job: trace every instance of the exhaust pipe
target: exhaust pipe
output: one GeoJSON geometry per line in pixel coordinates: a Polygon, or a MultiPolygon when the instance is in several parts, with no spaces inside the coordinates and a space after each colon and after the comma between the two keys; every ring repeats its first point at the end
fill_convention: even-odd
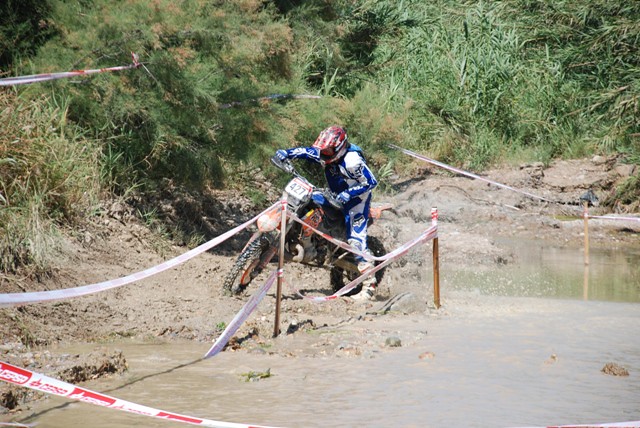
{"type": "Polygon", "coordinates": [[[297,252],[292,258],[293,261],[296,262],[301,263],[304,258],[304,254],[305,252],[303,246],[299,244],[297,244],[296,243],[295,248],[297,252]]]}

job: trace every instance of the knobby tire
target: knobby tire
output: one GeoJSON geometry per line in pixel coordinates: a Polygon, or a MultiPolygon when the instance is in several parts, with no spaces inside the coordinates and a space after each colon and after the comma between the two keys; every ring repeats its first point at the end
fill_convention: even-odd
{"type": "MultiPolygon", "coordinates": [[[[244,273],[246,268],[250,266],[255,260],[259,259],[264,250],[268,249],[269,242],[267,238],[261,235],[260,237],[251,242],[237,258],[232,268],[225,278],[223,286],[223,291],[230,294],[240,294],[248,285],[250,281],[246,284],[242,285],[239,283],[240,279],[244,273]]],[[[259,274],[260,272],[255,273],[259,274]]]]}

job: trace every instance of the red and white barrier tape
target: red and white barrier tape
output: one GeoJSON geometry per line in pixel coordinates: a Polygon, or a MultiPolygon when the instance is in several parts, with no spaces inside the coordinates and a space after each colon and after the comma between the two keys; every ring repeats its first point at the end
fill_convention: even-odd
{"type": "MultiPolygon", "coordinates": [[[[290,218],[299,223],[330,242],[352,253],[362,257],[367,260],[372,261],[384,261],[394,256],[395,252],[401,249],[403,247],[400,247],[392,252],[382,256],[375,256],[371,254],[360,251],[349,244],[335,238],[306,223],[295,215],[294,213],[287,213],[290,218]]],[[[420,240],[421,234],[420,236],[404,245],[406,245],[416,240],[420,240]]],[[[435,228],[435,235],[433,238],[437,237],[437,228],[435,228]]],[[[432,229],[430,227],[425,233],[432,229]]]]}
{"type": "Polygon", "coordinates": [[[257,306],[269,290],[275,281],[276,275],[280,273],[279,270],[275,270],[270,275],[266,281],[251,297],[243,307],[236,315],[226,328],[221,335],[203,357],[205,359],[215,356],[223,349],[231,338],[242,324],[256,308],[257,306]]]}
{"type": "Polygon", "coordinates": [[[35,424],[28,424],[16,423],[4,422],[0,422],[0,426],[20,427],[21,428],[30,428],[36,426],[35,424]]]}
{"type": "Polygon", "coordinates": [[[537,195],[518,189],[512,187],[463,170],[451,166],[403,148],[389,143],[389,146],[404,153],[417,159],[422,160],[453,172],[486,182],[502,188],[514,191],[535,199],[541,200],[546,202],[555,203],[555,202],[537,195]]]}
{"type": "Polygon", "coordinates": [[[605,215],[603,216],[599,216],[587,215],[588,218],[595,219],[615,220],[622,221],[629,221],[640,222],[640,217],[632,217],[612,216],[605,215]]]}
{"type": "Polygon", "coordinates": [[[131,52],[133,63],[126,66],[120,66],[96,69],[76,70],[68,72],[49,73],[16,77],[0,78],[0,86],[7,86],[25,84],[47,81],[76,76],[90,75],[99,73],[125,70],[140,67],[141,65],[138,60],[138,55],[131,52]]]}
{"type": "Polygon", "coordinates": [[[561,425],[552,425],[544,427],[526,427],[529,428],[615,428],[640,428],[640,421],[631,421],[627,422],[607,423],[599,424],[595,424],[561,425]]]}
{"type": "Polygon", "coordinates": [[[72,288],[56,290],[35,292],[0,294],[0,308],[29,304],[53,301],[78,297],[99,292],[118,287],[146,278],[176,266],[218,245],[249,226],[256,221],[262,215],[278,205],[278,202],[274,204],[250,220],[207,242],[177,257],[142,271],[120,278],[89,285],[72,288]]]}
{"type": "MultiPolygon", "coordinates": [[[[113,397],[58,380],[41,374],[0,361],[0,380],[20,386],[86,403],[105,407],[130,413],[199,426],[217,428],[272,428],[264,425],[251,425],[211,420],[156,409],[113,397]]],[[[552,425],[545,428],[640,428],[640,421],[581,425],[552,425]]],[[[0,425],[22,427],[31,427],[35,424],[26,424],[1,422],[0,425]]]]}
{"type": "MultiPolygon", "coordinates": [[[[251,425],[211,420],[169,412],[145,406],[113,397],[80,387],[0,361],[0,380],[20,386],[86,403],[146,416],[199,426],[218,428],[271,428],[263,425],[251,425]]],[[[545,428],[640,428],[640,421],[581,425],[558,425],[548,426],[545,428]]],[[[10,426],[27,427],[33,426],[35,424],[0,423],[0,425],[10,426]]]]}
{"type": "Polygon", "coordinates": [[[146,416],[206,427],[221,428],[270,428],[263,426],[224,422],[189,416],[161,410],[141,405],[102,394],[37,373],[0,361],[0,380],[39,391],[87,403],[146,416]]]}
{"type": "MultiPolygon", "coordinates": [[[[389,143],[389,146],[417,159],[425,161],[453,172],[486,182],[494,185],[503,188],[517,192],[533,198],[552,203],[558,203],[557,201],[553,201],[512,187],[477,175],[451,166],[403,148],[389,143]]],[[[589,215],[588,217],[602,219],[624,221],[635,221],[640,222],[640,217],[629,217],[607,216],[593,216],[589,215]]],[[[576,207],[577,210],[581,208],[576,207]]]]}
{"type": "MultiPolygon", "coordinates": [[[[383,256],[377,257],[360,252],[347,244],[332,237],[310,226],[303,223],[324,238],[346,250],[359,255],[366,257],[370,260],[380,261],[382,262],[358,277],[330,296],[306,296],[296,289],[296,293],[302,297],[317,303],[333,300],[351,291],[369,276],[382,269],[396,259],[406,254],[410,249],[419,244],[422,244],[437,237],[438,235],[437,225],[433,225],[417,237],[409,241],[392,251],[383,256]]],[[[292,216],[293,220],[300,221],[296,216],[292,216]]]]}
{"type": "MultiPolygon", "coordinates": [[[[380,260],[383,262],[376,266],[352,281],[330,296],[306,296],[296,289],[295,292],[303,298],[318,303],[330,301],[336,299],[352,290],[366,278],[385,267],[397,258],[404,255],[413,247],[437,237],[437,225],[433,225],[419,236],[408,242],[382,257],[376,257],[375,260],[380,260]]],[[[280,268],[272,272],[266,281],[256,292],[236,315],[210,349],[204,356],[204,359],[212,357],[218,354],[226,345],[242,324],[252,313],[271,287],[278,276],[283,276],[283,272],[280,268]]],[[[326,238],[330,238],[332,243],[340,244],[344,244],[347,250],[359,253],[349,245],[342,242],[323,233],[316,229],[311,228],[317,233],[326,238]]],[[[296,215],[291,218],[297,219],[296,215]]]]}

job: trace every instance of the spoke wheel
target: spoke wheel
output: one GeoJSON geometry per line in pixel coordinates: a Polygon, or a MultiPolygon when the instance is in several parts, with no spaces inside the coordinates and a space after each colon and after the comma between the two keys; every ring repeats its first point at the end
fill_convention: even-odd
{"type": "Polygon", "coordinates": [[[270,244],[269,240],[266,236],[262,235],[249,244],[237,258],[231,270],[225,278],[223,286],[223,291],[228,294],[236,295],[243,292],[255,277],[256,277],[262,272],[262,268],[260,267],[262,255],[269,249],[270,244]]]}

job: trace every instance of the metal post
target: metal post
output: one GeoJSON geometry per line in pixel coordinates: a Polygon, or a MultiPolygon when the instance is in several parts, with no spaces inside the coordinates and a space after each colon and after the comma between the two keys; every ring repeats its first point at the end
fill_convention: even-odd
{"type": "Polygon", "coordinates": [[[274,326],[274,332],[273,337],[277,337],[280,332],[280,312],[282,289],[282,282],[284,274],[283,268],[284,262],[284,252],[286,232],[287,210],[287,195],[284,193],[281,201],[282,205],[282,212],[280,232],[280,245],[278,265],[277,279],[276,302],[274,326]]]}
{"type": "MultiPolygon", "coordinates": [[[[433,266],[434,288],[434,304],[437,310],[441,306],[440,301],[440,295],[439,272],[439,252],[438,237],[433,238],[433,266]]],[[[437,208],[433,207],[431,211],[432,222],[432,226],[437,226],[438,218],[438,213],[437,208]]]]}
{"type": "Polygon", "coordinates": [[[589,265],[589,245],[588,222],[588,203],[586,200],[584,203],[583,220],[584,218],[584,261],[585,265],[589,265]]]}

